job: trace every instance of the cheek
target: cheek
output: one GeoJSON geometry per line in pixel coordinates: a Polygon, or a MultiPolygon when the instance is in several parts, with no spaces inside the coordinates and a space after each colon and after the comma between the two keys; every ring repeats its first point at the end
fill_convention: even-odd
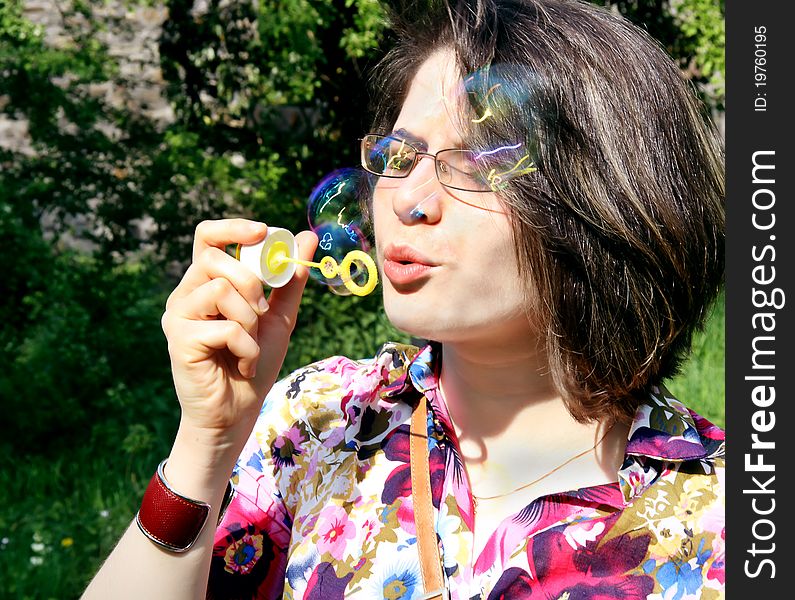
{"type": "Polygon", "coordinates": [[[372,187],[371,210],[374,220],[376,215],[384,215],[393,214],[393,201],[396,193],[400,190],[404,180],[382,177],[378,177],[372,187]]]}
{"type": "Polygon", "coordinates": [[[481,241],[485,242],[470,251],[470,258],[477,267],[483,280],[481,285],[483,289],[499,289],[504,297],[514,299],[520,296],[524,296],[524,285],[521,277],[512,235],[509,229],[501,228],[490,237],[481,241]]]}
{"type": "Polygon", "coordinates": [[[374,195],[371,211],[371,221],[374,240],[375,240],[376,252],[380,262],[382,259],[383,243],[382,241],[388,228],[389,218],[389,214],[385,212],[384,205],[384,201],[380,202],[378,197],[374,195]]]}
{"type": "Polygon", "coordinates": [[[482,220],[476,227],[469,228],[468,233],[469,243],[468,253],[473,259],[478,261],[484,268],[497,270],[501,273],[509,271],[518,275],[518,271],[512,231],[510,225],[504,216],[493,216],[482,220]]]}
{"type": "Polygon", "coordinates": [[[479,295],[491,295],[498,290],[501,298],[512,298],[518,295],[521,285],[518,270],[512,248],[505,246],[492,246],[488,248],[481,248],[469,253],[466,259],[468,266],[465,270],[468,274],[466,278],[467,284],[479,295]]]}

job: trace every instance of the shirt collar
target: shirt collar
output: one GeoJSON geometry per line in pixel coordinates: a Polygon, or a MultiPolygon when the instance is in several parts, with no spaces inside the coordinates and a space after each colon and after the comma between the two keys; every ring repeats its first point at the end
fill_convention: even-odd
{"type": "Polygon", "coordinates": [[[408,368],[408,374],[412,384],[417,390],[424,394],[429,390],[438,386],[438,378],[440,362],[436,357],[441,353],[435,351],[434,344],[428,344],[415,356],[408,368]]]}
{"type": "MultiPolygon", "coordinates": [[[[672,462],[709,458],[719,453],[723,438],[715,426],[691,411],[662,385],[652,387],[637,409],[629,432],[626,455],[641,456],[672,462]]],[[[412,388],[422,394],[438,386],[438,352],[431,343],[420,349],[410,346],[395,346],[402,350],[401,355],[408,364],[403,374],[385,388],[383,396],[393,397],[404,393],[412,388]]]]}
{"type": "MultiPolygon", "coordinates": [[[[724,454],[725,448],[724,431],[689,409],[661,384],[652,387],[637,409],[628,436],[624,463],[618,474],[624,496],[627,501],[642,492],[655,477],[649,468],[648,459],[672,463],[679,463],[690,460],[708,460],[724,454]]],[[[433,343],[421,349],[412,346],[392,345],[393,358],[400,357],[405,365],[402,374],[382,390],[382,397],[395,399],[400,398],[413,406],[427,391],[438,387],[439,352],[433,343]]]]}
{"type": "Polygon", "coordinates": [[[435,360],[435,354],[431,343],[420,349],[414,346],[398,344],[392,344],[384,347],[379,354],[389,351],[392,355],[394,360],[402,360],[404,367],[401,375],[384,387],[381,392],[382,398],[392,398],[403,397],[409,404],[414,405],[418,395],[414,392],[419,392],[419,398],[430,389],[437,386],[437,370],[438,360],[435,360]]]}
{"type": "Polygon", "coordinates": [[[722,432],[716,427],[687,408],[662,385],[653,386],[638,408],[629,434],[626,455],[643,456],[670,462],[682,462],[688,460],[707,459],[722,453],[724,443],[722,432]]]}

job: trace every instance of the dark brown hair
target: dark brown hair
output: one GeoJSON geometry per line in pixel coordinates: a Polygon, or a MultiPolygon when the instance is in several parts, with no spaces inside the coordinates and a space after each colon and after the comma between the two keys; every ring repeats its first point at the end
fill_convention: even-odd
{"type": "Polygon", "coordinates": [[[453,0],[424,2],[393,2],[392,24],[396,45],[377,68],[374,84],[374,131],[391,131],[416,70],[431,53],[446,46],[454,51],[462,77],[488,65],[511,65],[506,74],[527,90],[522,102],[513,107],[513,119],[493,119],[464,142],[481,146],[489,140],[532,139],[537,172],[516,179],[499,195],[510,215],[521,274],[526,281],[528,312],[545,333],[551,373],[573,416],[581,421],[606,418],[632,419],[641,393],[676,373],[723,282],[724,257],[723,158],[719,140],[694,92],[671,59],[649,35],[620,16],[584,2],[560,0],[453,0]]]}

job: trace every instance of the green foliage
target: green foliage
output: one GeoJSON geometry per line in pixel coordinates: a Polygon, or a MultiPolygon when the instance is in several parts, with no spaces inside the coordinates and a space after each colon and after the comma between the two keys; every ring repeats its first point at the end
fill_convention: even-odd
{"type": "MultiPolygon", "coordinates": [[[[165,292],[159,271],[145,263],[128,263],[115,266],[74,251],[55,253],[29,234],[20,239],[18,230],[9,237],[19,243],[10,249],[17,251],[38,245],[39,254],[20,264],[13,256],[5,256],[13,281],[28,280],[3,298],[0,308],[0,319],[4,323],[0,383],[5,416],[0,427],[0,444],[8,451],[44,452],[57,451],[81,439],[113,444],[133,423],[165,418],[173,423],[173,401],[169,383],[168,359],[159,321],[165,292]]],[[[0,230],[8,232],[7,223],[1,223],[0,230]]]]}
{"type": "Polygon", "coordinates": [[[4,43],[10,42],[18,46],[23,46],[33,43],[39,46],[41,39],[41,29],[22,17],[21,3],[17,0],[5,0],[0,6],[0,38],[4,43]]]}
{"type": "Polygon", "coordinates": [[[680,31],[676,39],[677,56],[690,58],[687,67],[693,78],[700,84],[712,106],[722,110],[725,105],[725,0],[677,0],[671,2],[671,10],[680,31]]]}
{"type": "Polygon", "coordinates": [[[663,2],[656,0],[590,0],[595,4],[611,7],[645,29],[655,38],[660,41],[668,52],[678,63],[684,75],[697,86],[706,105],[712,109],[722,111],[725,106],[725,0],[667,0],[663,2]]]}
{"type": "Polygon", "coordinates": [[[319,285],[314,285],[310,282],[303,299],[294,337],[295,342],[290,345],[283,370],[285,374],[299,367],[329,356],[340,355],[355,358],[364,358],[373,356],[383,343],[389,340],[410,343],[410,338],[393,327],[386,318],[379,293],[362,298],[354,296],[330,297],[331,292],[319,285]]]}
{"type": "Polygon", "coordinates": [[[724,362],[725,350],[725,296],[722,294],[714,305],[702,331],[694,337],[690,355],[680,374],[666,384],[671,392],[689,407],[720,427],[725,428],[725,366],[724,362]]]}
{"type": "MultiPolygon", "coordinates": [[[[45,39],[45,31],[25,18],[23,0],[0,0],[0,114],[29,123],[25,148],[0,147],[0,228],[4,294],[0,298],[0,396],[4,410],[0,428],[0,571],[3,591],[15,598],[75,598],[131,518],[152,468],[167,452],[179,418],[160,321],[166,297],[186,268],[194,227],[202,219],[243,216],[296,230],[306,227],[306,197],[326,172],[357,163],[357,138],[368,126],[364,74],[385,50],[384,8],[377,0],[307,0],[209,3],[203,13],[196,13],[193,0],[166,0],[167,14],[152,69],[160,68],[174,119],[156,122],[132,99],[139,82],[104,45],[107,34],[130,35],[126,12],[157,4],[151,0],[124,0],[116,8],[102,0],[78,0],[59,4],[64,28],[56,46],[45,39]],[[105,100],[108,85],[121,92],[122,102],[105,100]]],[[[310,281],[282,374],[329,355],[370,356],[388,339],[409,341],[387,322],[378,297],[334,297],[324,287],[310,281]]],[[[614,2],[632,18],[644,20],[719,108],[722,103],[723,1],[681,0],[668,3],[614,2]]],[[[686,402],[721,425],[722,390],[693,391],[718,380],[723,348],[712,324],[698,341],[685,374],[670,385],[686,402]]]]}
{"type": "Polygon", "coordinates": [[[351,58],[361,59],[378,48],[384,32],[385,15],[382,5],[376,0],[345,0],[346,9],[355,5],[357,10],[353,18],[354,26],[346,28],[342,33],[340,44],[351,58]]]}

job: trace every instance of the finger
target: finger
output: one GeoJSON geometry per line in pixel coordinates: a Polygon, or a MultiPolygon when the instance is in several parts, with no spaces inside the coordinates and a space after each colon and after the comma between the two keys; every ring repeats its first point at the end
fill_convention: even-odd
{"type": "Polygon", "coordinates": [[[236,358],[238,372],[245,378],[253,378],[256,373],[256,366],[260,351],[259,343],[242,328],[240,324],[234,321],[223,320],[207,321],[191,321],[187,320],[184,334],[186,341],[203,350],[204,358],[212,355],[214,351],[226,349],[236,358]]]}
{"type": "Polygon", "coordinates": [[[238,322],[255,340],[257,335],[258,314],[226,278],[217,278],[209,281],[194,290],[187,296],[176,301],[171,309],[180,317],[193,320],[211,320],[219,317],[238,322]]]}
{"type": "Polygon", "coordinates": [[[224,250],[229,244],[254,244],[265,238],[267,231],[267,227],[264,223],[243,219],[224,219],[220,220],[207,220],[200,222],[195,231],[192,257],[194,262],[208,248],[212,247],[224,250]]]}
{"type": "Polygon", "coordinates": [[[220,249],[214,247],[210,247],[205,249],[193,264],[189,267],[180,283],[171,294],[166,304],[167,310],[176,301],[187,296],[199,287],[214,279],[221,278],[227,279],[237,292],[247,301],[254,311],[261,315],[268,309],[268,303],[265,297],[262,284],[256,275],[238,261],[220,249]]]}
{"type": "MultiPolygon", "coordinates": [[[[307,267],[298,265],[295,274],[285,286],[273,289],[268,299],[272,314],[287,319],[291,324],[295,321],[302,294],[310,272],[307,267]]],[[[308,231],[302,231],[295,236],[298,244],[298,253],[300,260],[311,261],[318,244],[318,239],[314,232],[308,231]]]]}

